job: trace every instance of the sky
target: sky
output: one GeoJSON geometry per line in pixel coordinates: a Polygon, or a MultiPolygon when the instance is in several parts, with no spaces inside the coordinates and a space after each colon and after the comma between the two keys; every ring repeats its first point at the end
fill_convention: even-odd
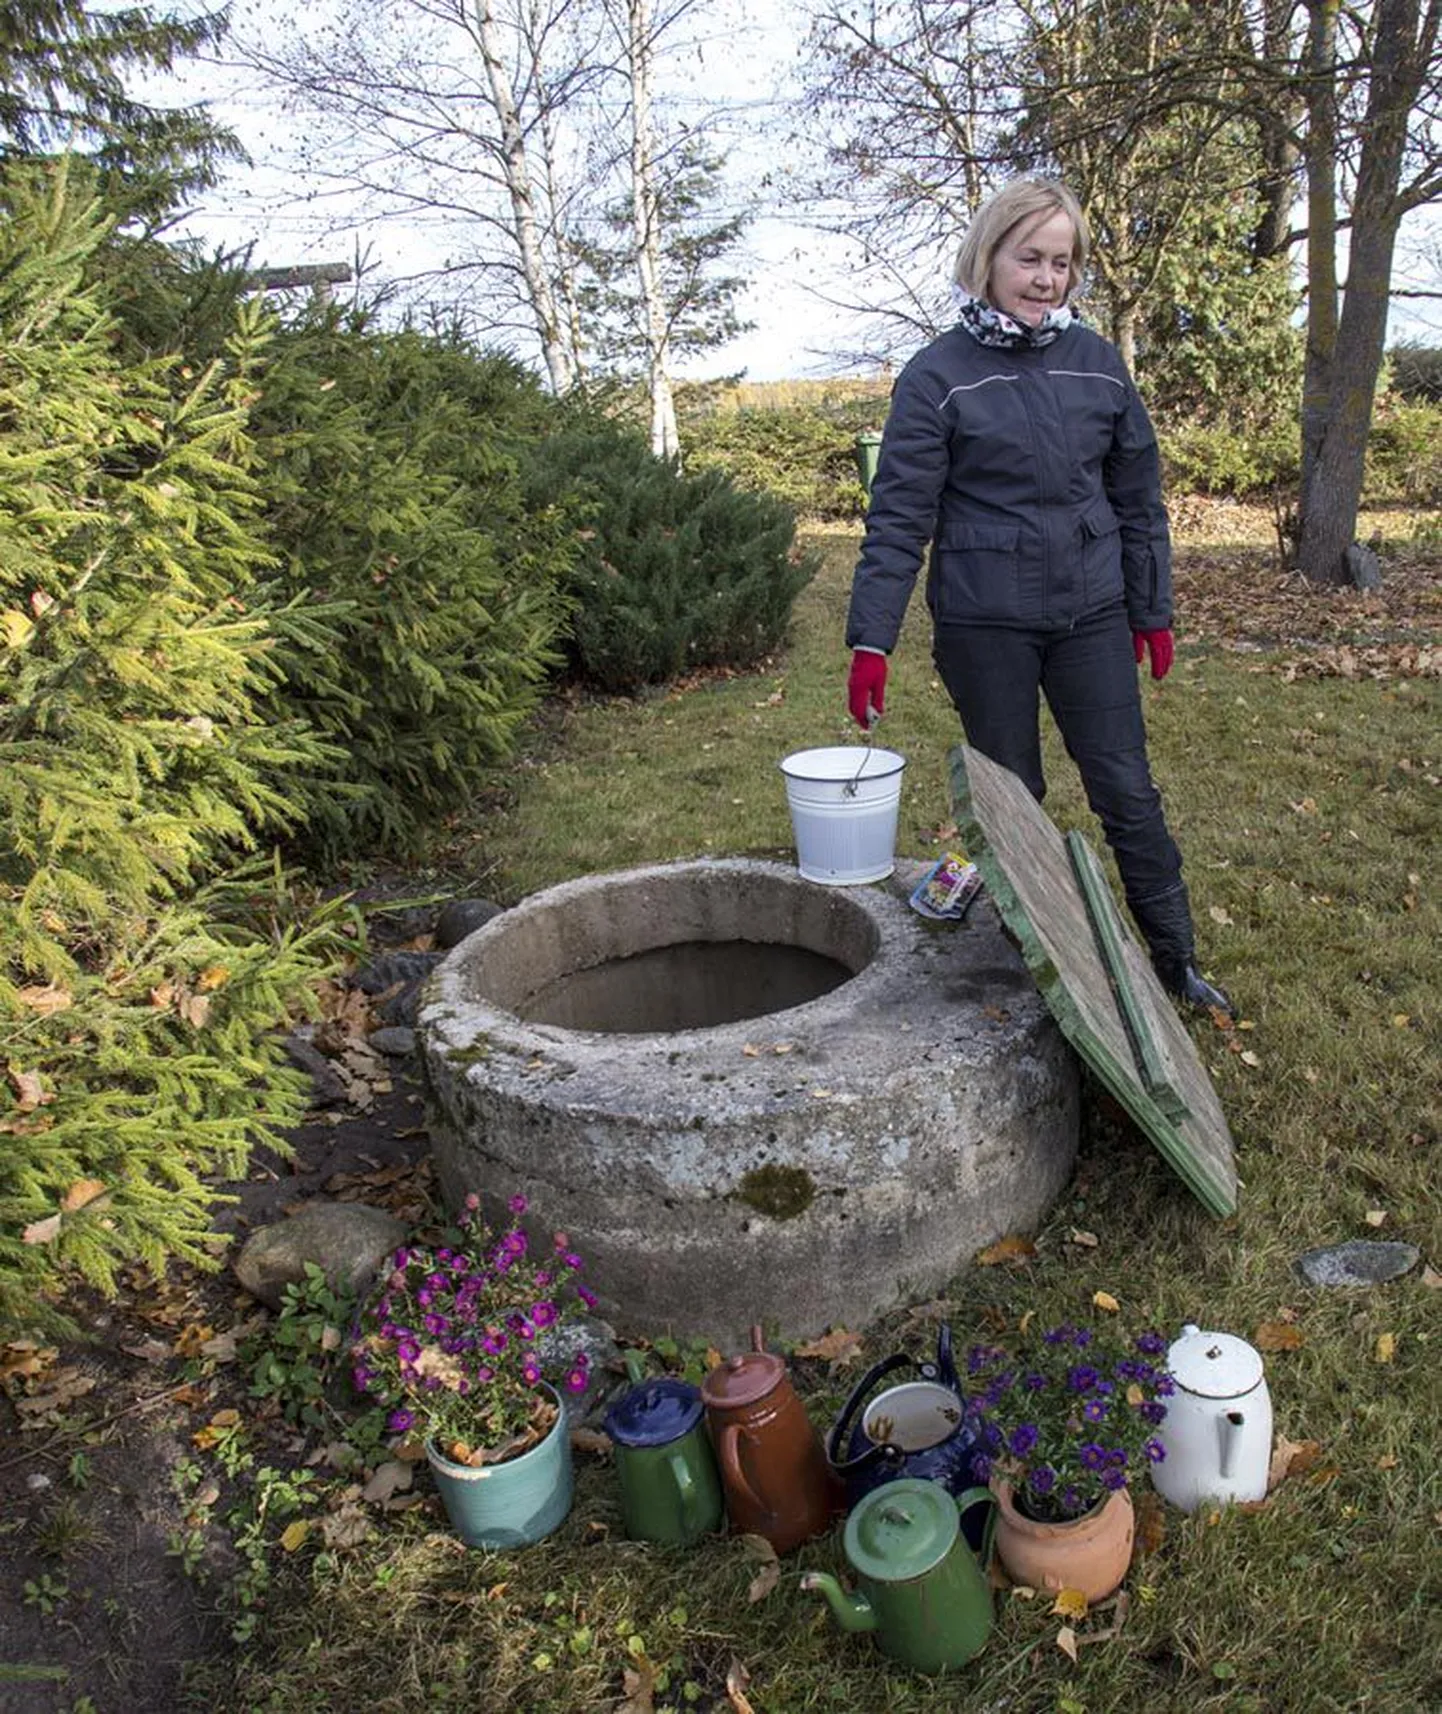
{"type": "MultiPolygon", "coordinates": [[[[730,23],[723,34],[701,41],[666,73],[668,114],[711,114],[725,105],[733,128],[723,144],[740,205],[752,215],[745,237],[728,269],[749,279],[738,310],[755,328],[718,351],[677,364],[682,376],[707,376],[743,372],[753,381],[871,371],[851,360],[846,347],[862,343],[857,326],[816,296],[846,272],[843,247],[799,226],[780,204],[786,166],[766,131],[796,97],[786,86],[800,46],[793,20],[800,12],[782,0],[725,0],[730,23]],[[768,176],[774,189],[745,191],[768,176]]],[[[442,260],[446,244],[441,224],[371,218],[328,196],[323,207],[288,163],[297,122],[252,74],[224,64],[199,64],[152,87],[167,100],[202,101],[238,136],[252,164],[230,172],[172,232],[226,250],[253,244],[255,267],[364,260],[377,279],[409,276],[442,260]]],[[[236,0],[233,13],[239,30],[266,29],[269,22],[293,11],[280,0],[236,0]]],[[[304,11],[311,20],[328,8],[328,0],[310,0],[304,11]]]]}
{"type": "MultiPolygon", "coordinates": [[[[826,301],[846,280],[845,247],[800,225],[784,205],[781,192],[791,160],[774,138],[799,97],[793,78],[806,8],[789,0],[722,0],[727,24],[664,69],[668,113],[701,118],[725,108],[731,128],[724,143],[737,187],[770,181],[770,191],[736,192],[753,219],[733,270],[749,279],[740,313],[756,327],[718,351],[680,364],[680,374],[694,377],[741,373],[753,381],[874,372],[850,354],[865,347],[864,330],[826,301]]],[[[318,200],[288,161],[298,123],[250,73],[214,63],[195,66],[156,89],[157,98],[205,102],[238,136],[252,163],[229,173],[175,231],[227,250],[252,245],[257,267],[364,259],[377,280],[410,275],[442,258],[435,224],[378,220],[331,198],[318,200]]],[[[1425,289],[1442,287],[1442,222],[1434,209],[1403,223],[1394,285],[1425,289]]],[[[1442,300],[1395,299],[1389,338],[1442,343],[1442,300]]],[[[273,34],[295,10],[286,0],[234,0],[237,29],[273,34]]],[[[300,0],[307,21],[325,15],[334,0],[300,0]]],[[[204,0],[179,1],[177,11],[205,10],[204,0]]],[[[712,5],[697,17],[716,15],[712,5]]]]}

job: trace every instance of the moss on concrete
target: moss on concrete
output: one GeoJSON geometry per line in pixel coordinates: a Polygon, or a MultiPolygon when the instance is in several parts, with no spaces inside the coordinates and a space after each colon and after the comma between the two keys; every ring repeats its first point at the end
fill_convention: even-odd
{"type": "Polygon", "coordinates": [[[810,1206],[816,1194],[816,1186],[811,1174],[803,1169],[769,1163],[744,1175],[735,1194],[737,1198],[762,1213],[776,1219],[786,1220],[798,1217],[810,1206]]]}

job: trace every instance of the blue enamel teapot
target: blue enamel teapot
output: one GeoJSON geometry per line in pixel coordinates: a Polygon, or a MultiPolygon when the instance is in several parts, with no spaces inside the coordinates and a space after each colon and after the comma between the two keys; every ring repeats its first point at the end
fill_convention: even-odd
{"type": "Polygon", "coordinates": [[[873,1366],[857,1384],[825,1442],[828,1460],[845,1487],[848,1507],[853,1507],[873,1489],[898,1478],[938,1480],[954,1497],[977,1484],[972,1464],[979,1451],[976,1426],[953,1362],[951,1329],[944,1323],[939,1329],[935,1361],[917,1361],[905,1353],[895,1353],[873,1366]],[[914,1377],[893,1384],[872,1395],[879,1382],[907,1370],[914,1377]]]}

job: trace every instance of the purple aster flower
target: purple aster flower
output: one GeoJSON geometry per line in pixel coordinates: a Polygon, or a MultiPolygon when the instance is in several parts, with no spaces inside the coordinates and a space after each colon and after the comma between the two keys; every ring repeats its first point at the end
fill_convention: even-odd
{"type": "Polygon", "coordinates": [[[508,1207],[512,1214],[519,1217],[527,1211],[529,1205],[526,1197],[519,1193],[509,1198],[508,1207]]]}
{"type": "Polygon", "coordinates": [[[1175,1382],[1169,1374],[1159,1374],[1155,1382],[1154,1391],[1159,1398],[1168,1398],[1174,1395],[1175,1389],[1175,1382]]]}
{"type": "Polygon", "coordinates": [[[508,1343],[508,1338],[504,1331],[496,1327],[490,1327],[481,1340],[481,1348],[491,1356],[498,1356],[504,1352],[508,1343]]]}
{"type": "Polygon", "coordinates": [[[1064,1512],[1075,1515],[1080,1513],[1083,1508],[1083,1497],[1079,1489],[1073,1484],[1065,1488],[1060,1496],[1060,1503],[1064,1512]]]}
{"type": "Polygon", "coordinates": [[[1058,1346],[1070,1342],[1075,1331],[1069,1324],[1063,1324],[1062,1326],[1046,1331],[1043,1336],[1044,1343],[1050,1346],[1058,1346]]]}
{"type": "Polygon", "coordinates": [[[429,1308],[434,1298],[434,1293],[427,1287],[423,1286],[416,1295],[418,1305],[423,1308],[429,1308]]]}
{"type": "Polygon", "coordinates": [[[512,1313],[506,1317],[506,1325],[517,1338],[528,1341],[534,1337],[535,1329],[525,1317],[518,1313],[512,1313]]]}
{"type": "Polygon", "coordinates": [[[411,1258],[411,1251],[404,1246],[397,1249],[391,1258],[393,1268],[398,1272],[403,1270],[409,1265],[411,1258]]]}
{"type": "Polygon", "coordinates": [[[470,1273],[472,1265],[471,1260],[464,1255],[457,1255],[452,1262],[451,1266],[452,1274],[457,1277],[464,1277],[470,1273]]]}
{"type": "Polygon", "coordinates": [[[1023,1378],[1022,1385],[1027,1391],[1035,1393],[1044,1390],[1049,1384],[1045,1375],[1033,1371],[1027,1373],[1023,1378]]]}
{"type": "Polygon", "coordinates": [[[495,1372],[491,1367],[482,1364],[475,1370],[475,1377],[477,1384],[483,1385],[488,1383],[494,1378],[495,1372]]]}
{"type": "Polygon", "coordinates": [[[1108,1414],[1109,1407],[1107,1401],[1101,1398],[1093,1398],[1088,1400],[1083,1404],[1082,1411],[1083,1418],[1089,1423],[1095,1424],[1104,1420],[1108,1414]]]}
{"type": "Polygon", "coordinates": [[[1015,1457],[1024,1458],[1036,1444],[1040,1434],[1035,1424],[1020,1423],[1011,1433],[1008,1440],[1008,1448],[1015,1457]]]}
{"type": "Polygon", "coordinates": [[[397,1354],[400,1361],[404,1364],[413,1364],[418,1361],[421,1353],[421,1345],[412,1337],[408,1336],[400,1341],[397,1346],[397,1354]]]}
{"type": "Polygon", "coordinates": [[[1078,1456],[1083,1468],[1092,1471],[1100,1471],[1107,1466],[1107,1452],[1095,1442],[1088,1442],[1080,1448],[1078,1456]]]}
{"type": "Polygon", "coordinates": [[[398,1409],[391,1412],[387,1419],[387,1430],[393,1434],[403,1434],[409,1432],[414,1425],[415,1420],[414,1413],[407,1409],[398,1409]]]}
{"type": "Polygon", "coordinates": [[[586,1306],[591,1309],[598,1307],[599,1300],[597,1296],[589,1287],[582,1283],[578,1283],[576,1287],[577,1295],[586,1306]]]}
{"type": "Polygon", "coordinates": [[[992,1471],[992,1459],[985,1454],[978,1454],[973,1456],[971,1463],[972,1479],[977,1484],[984,1485],[989,1481],[992,1471]]]}
{"type": "Polygon", "coordinates": [[[1027,1482],[1032,1491],[1039,1495],[1047,1495],[1053,1488],[1057,1477],[1051,1465],[1043,1464],[1035,1467],[1028,1473],[1027,1482]]]}
{"type": "Polygon", "coordinates": [[[1067,1385],[1072,1391],[1080,1393],[1092,1390],[1100,1379],[1098,1371],[1090,1365],[1075,1365],[1067,1373],[1067,1385]]]}
{"type": "Polygon", "coordinates": [[[574,1271],[580,1269],[583,1265],[582,1258],[576,1252],[567,1250],[563,1252],[560,1259],[565,1267],[574,1271]]]}
{"type": "Polygon", "coordinates": [[[1073,1343],[1076,1348],[1083,1349],[1092,1343],[1093,1335],[1091,1331],[1083,1328],[1075,1331],[1073,1335],[1073,1343]]]}
{"type": "Polygon", "coordinates": [[[542,1373],[540,1365],[533,1355],[528,1354],[522,1365],[521,1371],[522,1377],[526,1384],[533,1387],[539,1384],[542,1378],[542,1373]]]}
{"type": "Polygon", "coordinates": [[[1167,1406],[1157,1401],[1146,1401],[1139,1408],[1140,1414],[1146,1422],[1155,1426],[1163,1422],[1167,1414],[1167,1406]]]}
{"type": "Polygon", "coordinates": [[[1152,1437],[1146,1442],[1144,1450],[1149,1461],[1154,1464],[1164,1461],[1166,1454],[1165,1448],[1159,1439],[1152,1437]]]}
{"type": "Polygon", "coordinates": [[[558,1312],[555,1304],[547,1300],[537,1301],[532,1307],[530,1318],[535,1328],[539,1330],[549,1327],[558,1320],[558,1312]]]}
{"type": "Polygon", "coordinates": [[[551,1284],[553,1275],[546,1269],[537,1269],[534,1275],[534,1282],[538,1288],[544,1289],[551,1284]]]}
{"type": "Polygon", "coordinates": [[[1101,1477],[1103,1487],[1112,1492],[1118,1491],[1126,1486],[1127,1480],[1125,1473],[1117,1469],[1108,1469],[1101,1477]]]}
{"type": "Polygon", "coordinates": [[[1109,1451],[1108,1461],[1111,1466],[1124,1468],[1128,1462],[1128,1456],[1125,1448],[1117,1447],[1109,1451]]]}
{"type": "Polygon", "coordinates": [[[1167,1346],[1165,1339],[1155,1332],[1144,1332],[1135,1338],[1135,1346],[1143,1355],[1151,1357],[1159,1356],[1165,1353],[1167,1346]]]}
{"type": "Polygon", "coordinates": [[[588,1382],[588,1376],[585,1367],[578,1364],[567,1373],[564,1384],[571,1393],[580,1393],[585,1390],[588,1382]]]}
{"type": "Polygon", "coordinates": [[[436,1337],[444,1337],[449,1331],[449,1322],[444,1316],[438,1313],[429,1313],[423,1319],[423,1324],[427,1332],[436,1337]]]}

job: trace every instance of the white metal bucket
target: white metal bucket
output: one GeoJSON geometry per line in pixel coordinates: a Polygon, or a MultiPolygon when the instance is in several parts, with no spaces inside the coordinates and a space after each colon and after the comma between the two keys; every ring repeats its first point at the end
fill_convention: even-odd
{"type": "Polygon", "coordinates": [[[893,872],[904,757],[892,750],[859,745],[819,748],[796,752],[781,761],[794,833],[800,873],[807,879],[829,885],[858,885],[882,880],[893,872]]]}

